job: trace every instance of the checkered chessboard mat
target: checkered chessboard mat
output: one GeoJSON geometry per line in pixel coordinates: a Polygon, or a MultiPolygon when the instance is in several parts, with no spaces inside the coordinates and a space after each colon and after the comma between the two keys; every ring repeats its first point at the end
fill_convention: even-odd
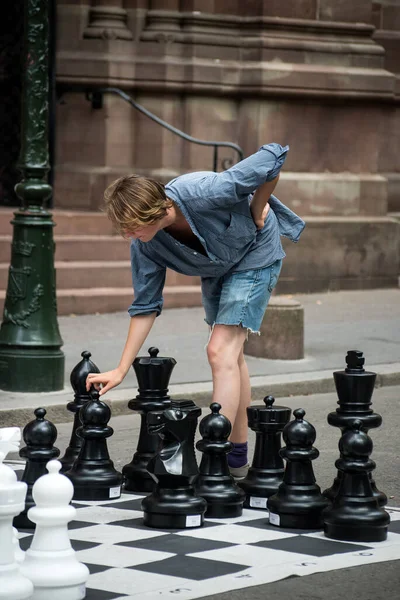
{"type": "MultiPolygon", "coordinates": [[[[392,518],[386,542],[374,543],[341,542],[325,538],[321,531],[311,531],[283,529],[269,524],[267,510],[244,509],[242,517],[227,519],[206,519],[204,527],[181,530],[150,529],[142,524],[141,495],[124,494],[118,499],[100,502],[74,502],[77,512],[75,520],[69,524],[70,539],[79,560],[88,565],[90,572],[85,600],[153,600],[157,598],[189,600],[236,589],[268,583],[296,575],[303,575],[378,562],[400,559],[400,509],[387,509],[392,518]]],[[[29,548],[33,534],[20,531],[20,545],[23,550],[29,548]]]]}

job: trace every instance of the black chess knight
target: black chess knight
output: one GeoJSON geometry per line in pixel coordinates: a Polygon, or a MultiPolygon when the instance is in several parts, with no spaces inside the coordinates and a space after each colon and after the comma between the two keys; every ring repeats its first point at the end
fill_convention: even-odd
{"type": "Polygon", "coordinates": [[[378,499],[374,496],[369,475],[375,467],[374,461],[370,459],[373,447],[372,440],[362,429],[362,420],[356,419],[348,427],[339,441],[340,458],[334,463],[341,473],[339,488],[331,507],[326,509],[323,514],[325,535],[333,539],[361,542],[377,542],[386,540],[390,516],[378,503],[378,499]]]}
{"type": "Polygon", "coordinates": [[[171,408],[161,411],[149,412],[146,418],[150,434],[158,434],[161,438],[161,446],[156,455],[152,457],[146,467],[156,483],[154,491],[142,501],[142,508],[144,512],[144,524],[150,527],[161,528],[178,528],[197,527],[203,525],[207,504],[204,499],[196,495],[193,482],[198,473],[198,468],[194,448],[194,439],[198,419],[202,410],[190,400],[181,400],[171,402],[171,408]]]}
{"type": "Polygon", "coordinates": [[[195,488],[198,495],[204,498],[207,502],[206,517],[229,518],[241,515],[245,496],[244,492],[236,485],[230,473],[226,454],[232,449],[233,444],[227,440],[231,432],[231,423],[224,415],[220,414],[221,405],[217,403],[210,404],[211,414],[204,417],[200,423],[199,429],[202,439],[197,442],[196,448],[203,453],[199,469],[199,474],[195,482],[195,488]]]}
{"type": "Polygon", "coordinates": [[[136,451],[133,456],[132,461],[123,467],[124,486],[126,491],[149,492],[154,489],[154,482],[147,470],[147,465],[149,461],[155,454],[159,446],[160,440],[158,436],[150,433],[147,427],[147,414],[152,411],[164,410],[170,406],[171,402],[168,392],[168,386],[172,371],[176,363],[175,359],[168,357],[159,357],[157,348],[152,347],[148,350],[149,356],[136,357],[133,364],[138,383],[138,395],[128,403],[128,407],[141,414],[141,424],[139,438],[136,451]]]}
{"type": "MultiPolygon", "coordinates": [[[[364,366],[365,360],[362,352],[355,350],[347,351],[346,362],[347,366],[345,370],[333,372],[338,398],[338,408],[333,412],[329,413],[327,419],[329,424],[340,429],[342,434],[350,427],[356,418],[362,422],[362,430],[367,433],[371,429],[379,427],[382,422],[382,417],[373,411],[371,407],[374,388],[377,373],[365,371],[364,366]]],[[[332,486],[322,493],[332,502],[339,489],[342,472],[339,470],[332,486]]],[[[387,496],[377,488],[370,472],[370,478],[373,494],[381,507],[387,503],[387,496]]]]}
{"type": "Polygon", "coordinates": [[[99,399],[99,391],[91,390],[91,401],[86,403],[80,411],[81,427],[77,429],[77,434],[82,437],[83,441],[80,452],[72,467],[65,474],[72,482],[74,486],[74,499],[95,501],[116,498],[121,496],[122,474],[115,469],[107,448],[107,438],[113,434],[113,429],[107,425],[111,415],[111,411],[108,405],[99,399]]]}
{"type": "Polygon", "coordinates": [[[34,529],[35,525],[27,516],[28,510],[35,505],[32,494],[33,485],[39,477],[47,473],[46,466],[49,461],[59,456],[60,450],[54,446],[57,436],[57,429],[53,423],[45,419],[46,411],[44,408],[38,408],[33,412],[36,418],[28,423],[23,430],[23,438],[26,446],[20,449],[19,454],[21,457],[26,459],[25,469],[21,480],[25,482],[28,486],[24,510],[14,518],[14,527],[25,529],[34,529]]]}
{"type": "Polygon", "coordinates": [[[283,479],[285,469],[283,460],[280,454],[281,444],[281,434],[291,415],[291,409],[283,406],[274,406],[274,397],[268,396],[264,398],[264,405],[247,407],[248,425],[255,432],[256,438],[254,454],[252,464],[245,479],[241,480],[237,484],[246,492],[245,507],[267,509],[267,498],[276,493],[283,479]]]}
{"type": "Polygon", "coordinates": [[[64,456],[59,460],[62,464],[62,472],[68,471],[72,466],[79,454],[82,444],[82,438],[77,435],[76,431],[81,425],[79,414],[80,409],[91,399],[90,394],[86,389],[86,380],[89,373],[100,373],[99,369],[90,359],[91,353],[87,351],[83,351],[81,355],[82,359],[74,368],[71,372],[70,377],[70,382],[74,392],[74,400],[67,404],[67,409],[74,414],[73,426],[69,445],[66,450],[64,456]]]}
{"type": "Polygon", "coordinates": [[[305,413],[304,409],[297,409],[293,412],[295,419],[286,425],[283,431],[283,436],[286,446],[280,452],[281,456],[288,461],[282,483],[276,493],[268,499],[267,506],[270,512],[269,519],[271,524],[283,527],[301,529],[317,529],[322,528],[322,511],[329,505],[329,501],[322,495],[319,487],[316,482],[311,461],[319,457],[319,452],[313,445],[316,438],[316,430],[308,421],[304,420],[305,413]]]}

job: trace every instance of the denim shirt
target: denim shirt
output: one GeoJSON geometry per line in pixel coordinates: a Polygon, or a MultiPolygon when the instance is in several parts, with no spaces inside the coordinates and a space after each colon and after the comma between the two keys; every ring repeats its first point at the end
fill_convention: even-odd
{"type": "Polygon", "coordinates": [[[165,186],[166,194],[180,209],[205,250],[206,256],[178,241],[164,230],[160,230],[148,243],[137,240],[131,241],[131,259],[134,300],[128,311],[131,316],[155,312],[160,315],[163,304],[162,293],[168,268],[183,274],[203,277],[221,277],[227,273],[266,267],[285,256],[279,236],[285,236],[296,243],[305,226],[305,222],[283,204],[272,194],[269,200],[270,208],[263,230],[257,230],[250,211],[251,196],[260,185],[277,177],[285,160],[289,148],[273,143],[263,146],[254,154],[221,173],[209,172],[194,172],[175,178],[165,186]]]}

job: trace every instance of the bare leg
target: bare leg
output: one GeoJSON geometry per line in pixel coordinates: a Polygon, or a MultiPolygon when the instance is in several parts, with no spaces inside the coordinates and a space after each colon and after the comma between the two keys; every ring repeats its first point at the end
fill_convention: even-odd
{"type": "Polygon", "coordinates": [[[251,404],[251,390],[250,379],[247,366],[244,357],[243,346],[239,356],[238,362],[240,374],[240,398],[236,417],[230,438],[231,441],[237,443],[242,443],[247,441],[248,435],[247,407],[251,404]]]}
{"type": "MultiPolygon", "coordinates": [[[[207,353],[212,372],[213,382],[213,401],[219,403],[222,408],[221,412],[229,419],[232,425],[232,431],[235,426],[241,398],[241,363],[239,360],[246,337],[246,330],[241,327],[225,325],[215,325],[210,338],[207,348],[207,353]]],[[[236,442],[247,441],[247,416],[246,419],[246,435],[244,439],[230,439],[236,442]]],[[[243,427],[239,422],[236,426],[240,432],[244,431],[243,427]]]]}

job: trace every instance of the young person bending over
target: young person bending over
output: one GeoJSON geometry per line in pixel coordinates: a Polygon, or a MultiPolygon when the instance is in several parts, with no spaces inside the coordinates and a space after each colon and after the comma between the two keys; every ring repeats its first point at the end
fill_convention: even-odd
{"type": "Polygon", "coordinates": [[[133,175],[121,177],[105,190],[105,205],[108,216],[122,236],[131,238],[131,258],[134,300],[128,311],[131,316],[128,335],[119,365],[111,371],[87,376],[87,388],[102,384],[101,395],[122,382],[150,331],[155,319],[162,312],[163,300],[162,295],[167,267],[183,274],[200,276],[205,319],[211,329],[207,352],[213,380],[213,401],[221,404],[223,413],[232,423],[231,441],[235,445],[228,458],[232,476],[245,477],[248,468],[247,447],[248,430],[246,409],[251,399],[250,379],[243,352],[243,346],[248,333],[258,333],[269,299],[278,279],[285,254],[280,241],[281,234],[297,242],[305,223],[272,195],[289,148],[273,143],[261,147],[259,151],[222,173],[196,172],[177,177],[165,186],[149,178],[133,175]]]}

